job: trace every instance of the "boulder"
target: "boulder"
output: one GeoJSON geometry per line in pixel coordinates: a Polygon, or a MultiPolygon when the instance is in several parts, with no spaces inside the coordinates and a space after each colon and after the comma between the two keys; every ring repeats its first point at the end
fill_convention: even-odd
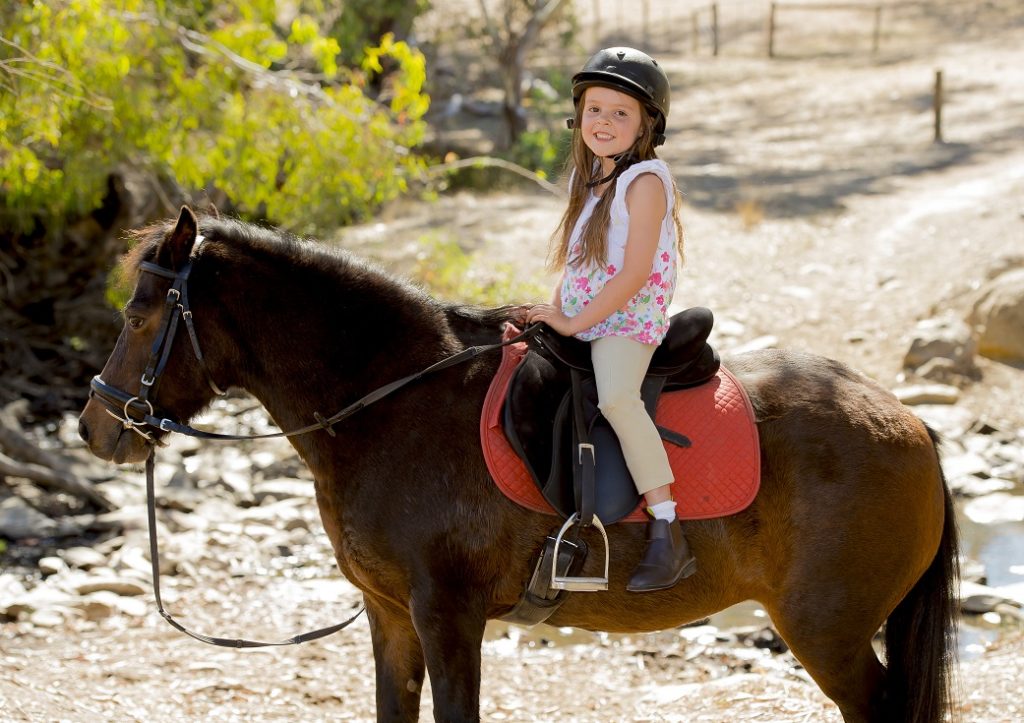
{"type": "Polygon", "coordinates": [[[893,393],[903,404],[910,405],[937,404],[954,404],[958,401],[960,392],[957,387],[940,384],[928,384],[924,385],[913,385],[894,389],[893,393]]]}
{"type": "Polygon", "coordinates": [[[978,331],[978,350],[983,356],[1005,362],[1024,362],[1024,268],[1017,268],[998,275],[983,286],[973,307],[969,320],[978,331]]]}
{"type": "Polygon", "coordinates": [[[931,379],[938,375],[934,371],[939,370],[943,379],[951,374],[966,376],[976,374],[974,359],[977,349],[977,344],[970,325],[951,315],[922,320],[916,326],[912,333],[909,349],[904,358],[904,368],[916,370],[931,362],[930,366],[927,370],[931,379]],[[933,362],[937,359],[948,360],[944,362],[933,362]]]}
{"type": "Polygon", "coordinates": [[[33,508],[19,497],[13,496],[0,503],[0,536],[12,540],[47,537],[56,533],[58,526],[56,522],[33,508]]]}
{"type": "Polygon", "coordinates": [[[252,486],[252,494],[258,504],[263,504],[269,497],[271,501],[277,501],[296,498],[312,499],[315,494],[314,485],[307,481],[281,478],[260,481],[252,486]]]}

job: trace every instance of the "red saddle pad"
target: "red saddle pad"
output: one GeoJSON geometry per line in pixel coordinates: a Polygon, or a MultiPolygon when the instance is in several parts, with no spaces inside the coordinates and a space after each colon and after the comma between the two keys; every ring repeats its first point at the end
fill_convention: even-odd
{"type": "MultiPolygon", "coordinates": [[[[669,459],[676,477],[672,490],[681,519],[705,519],[733,514],[747,507],[754,499],[760,484],[760,448],[752,407],[742,386],[728,370],[722,367],[714,378],[702,386],[662,394],[656,410],[656,420],[659,425],[686,435],[693,443],[689,449],[666,443],[669,459]]],[[[556,514],[541,494],[522,461],[507,442],[502,426],[502,407],[513,373],[526,354],[526,344],[521,342],[503,348],[502,362],[485,398],[480,425],[482,447],[488,468],[497,485],[508,498],[520,505],[538,512],[556,514]]],[[[642,503],[622,521],[643,522],[648,520],[642,503]]],[[[504,333],[507,340],[520,331],[509,325],[504,333]]]]}

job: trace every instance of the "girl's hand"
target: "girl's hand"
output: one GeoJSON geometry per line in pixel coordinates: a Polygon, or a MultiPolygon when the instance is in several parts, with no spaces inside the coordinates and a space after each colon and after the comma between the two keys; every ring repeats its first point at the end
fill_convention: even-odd
{"type": "Polygon", "coordinates": [[[564,314],[558,307],[550,304],[539,304],[532,307],[527,313],[526,320],[528,324],[536,322],[543,322],[560,334],[566,336],[571,336],[574,332],[572,319],[564,314]]]}

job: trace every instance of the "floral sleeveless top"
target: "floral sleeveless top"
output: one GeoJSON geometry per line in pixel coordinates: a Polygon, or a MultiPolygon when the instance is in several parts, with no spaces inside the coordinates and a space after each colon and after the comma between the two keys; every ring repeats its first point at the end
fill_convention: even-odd
{"type": "MultiPolygon", "coordinates": [[[[667,165],[658,158],[634,163],[618,177],[611,204],[606,264],[583,267],[567,265],[560,292],[562,312],[573,318],[598,295],[605,285],[622,268],[629,227],[629,215],[625,200],[627,189],[634,179],[644,173],[653,173],[661,179],[665,190],[667,206],[662,223],[659,243],[647,282],[626,304],[603,321],[577,334],[577,338],[587,342],[607,336],[624,336],[645,344],[660,344],[668,330],[668,308],[675,290],[677,258],[675,226],[671,214],[675,199],[673,181],[667,165]]],[[[569,258],[579,257],[581,232],[600,198],[591,193],[574,227],[569,244],[569,258]]]]}

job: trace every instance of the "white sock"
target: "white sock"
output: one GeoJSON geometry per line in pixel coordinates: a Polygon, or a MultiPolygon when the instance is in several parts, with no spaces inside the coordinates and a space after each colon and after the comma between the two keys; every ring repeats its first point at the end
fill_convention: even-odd
{"type": "Polygon", "coordinates": [[[676,519],[676,505],[675,501],[671,499],[648,507],[649,513],[656,519],[665,520],[670,522],[676,519]]]}

